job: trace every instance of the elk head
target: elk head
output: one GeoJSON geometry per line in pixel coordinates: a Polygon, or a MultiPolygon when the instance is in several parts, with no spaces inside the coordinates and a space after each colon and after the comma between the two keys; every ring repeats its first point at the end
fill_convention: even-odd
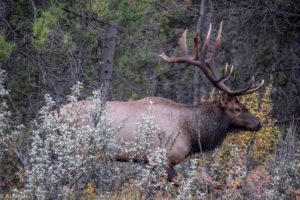
{"type": "Polygon", "coordinates": [[[186,35],[187,31],[184,31],[179,41],[180,48],[183,55],[179,57],[170,57],[163,53],[159,56],[164,60],[171,63],[186,63],[200,68],[213,85],[218,89],[223,92],[218,102],[218,106],[226,116],[229,122],[230,129],[242,129],[246,130],[255,131],[259,130],[261,126],[258,118],[251,114],[244,105],[243,105],[238,101],[237,96],[249,94],[254,92],[261,88],[264,83],[263,79],[259,84],[255,84],[254,77],[252,77],[251,81],[246,87],[242,89],[234,90],[230,89],[225,83],[230,77],[233,71],[233,67],[228,71],[228,65],[226,65],[223,75],[220,75],[216,67],[216,58],[221,42],[222,27],[223,23],[221,22],[217,37],[213,47],[212,52],[210,58],[206,59],[206,55],[208,50],[211,33],[211,24],[210,26],[205,40],[202,48],[200,47],[199,42],[199,36],[198,32],[194,38],[194,45],[193,56],[189,56],[186,41],[186,35]]]}
{"type": "Polygon", "coordinates": [[[218,101],[218,104],[224,113],[227,117],[229,124],[231,130],[237,130],[242,129],[250,131],[257,131],[260,129],[261,125],[258,118],[251,114],[245,106],[239,102],[237,98],[233,96],[230,96],[225,93],[223,93],[220,97],[218,101]]]}

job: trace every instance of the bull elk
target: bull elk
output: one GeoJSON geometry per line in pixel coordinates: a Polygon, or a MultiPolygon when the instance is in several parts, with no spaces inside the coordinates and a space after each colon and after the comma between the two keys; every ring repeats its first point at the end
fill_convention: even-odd
{"type": "MultiPolygon", "coordinates": [[[[194,56],[189,56],[186,41],[186,30],[182,35],[179,41],[180,48],[183,55],[179,57],[170,57],[163,53],[159,56],[168,63],[186,63],[200,68],[213,85],[223,93],[217,101],[206,102],[199,105],[188,105],[177,103],[165,98],[157,97],[147,97],[141,100],[124,102],[114,101],[110,101],[106,102],[107,115],[110,120],[115,123],[120,123],[125,120],[125,124],[114,137],[127,142],[134,142],[135,138],[135,126],[143,113],[147,113],[150,100],[152,103],[152,112],[155,113],[156,123],[164,133],[165,137],[161,140],[158,136],[154,136],[154,141],[151,145],[151,149],[155,150],[159,145],[164,144],[167,151],[167,166],[168,180],[172,180],[176,176],[176,172],[173,167],[179,163],[189,155],[196,152],[212,150],[216,148],[223,140],[230,131],[237,130],[258,131],[261,125],[257,117],[251,114],[244,105],[238,101],[237,96],[249,94],[258,90],[264,84],[263,80],[258,84],[254,84],[254,77],[248,86],[243,89],[235,90],[230,89],[225,83],[228,80],[233,69],[228,70],[226,65],[224,74],[221,77],[216,67],[216,56],[221,43],[222,21],[213,47],[210,58],[206,59],[211,33],[211,24],[202,48],[198,45],[199,41],[199,33],[194,37],[194,56]]],[[[93,102],[88,100],[76,102],[75,108],[82,107],[82,114],[89,114],[93,102]]],[[[117,155],[117,159],[125,161],[132,159],[132,155],[126,154],[117,155]]],[[[59,110],[62,115],[68,111],[68,104],[59,110]]],[[[143,155],[142,160],[147,163],[147,155],[143,155]]]]}

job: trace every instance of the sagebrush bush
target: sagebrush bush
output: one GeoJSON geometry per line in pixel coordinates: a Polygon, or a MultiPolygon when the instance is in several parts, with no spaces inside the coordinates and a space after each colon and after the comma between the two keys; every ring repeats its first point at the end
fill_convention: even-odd
{"type": "Polygon", "coordinates": [[[300,150],[300,146],[299,139],[297,139],[297,135],[299,132],[299,128],[294,120],[292,120],[289,125],[285,133],[280,135],[277,141],[275,153],[271,161],[267,167],[270,178],[269,184],[264,191],[262,195],[262,199],[300,199],[300,160],[299,156],[300,150]]]}
{"type": "Polygon", "coordinates": [[[30,198],[47,199],[60,199],[70,197],[86,187],[86,181],[100,161],[113,157],[111,149],[116,147],[115,143],[112,136],[115,130],[107,119],[104,103],[103,103],[99,92],[95,92],[91,100],[93,103],[90,109],[89,115],[82,115],[80,106],[71,106],[76,103],[80,94],[81,84],[77,84],[72,89],[72,93],[68,98],[71,108],[64,116],[59,116],[58,111],[53,109],[55,103],[49,95],[45,96],[46,105],[39,111],[39,117],[35,122],[35,126],[32,132],[32,139],[31,146],[29,150],[29,162],[25,172],[26,176],[25,195],[30,198]],[[90,120],[90,123],[80,126],[75,125],[80,120],[90,120]]]}
{"type": "Polygon", "coordinates": [[[16,157],[16,153],[10,144],[11,135],[13,127],[12,124],[12,114],[9,110],[6,100],[9,94],[9,93],[4,87],[5,71],[0,69],[0,198],[3,198],[2,194],[3,194],[15,185],[18,181],[18,177],[15,173],[17,172],[18,168],[18,162],[16,157]]]}
{"type": "Polygon", "coordinates": [[[27,162],[23,162],[24,166],[25,182],[25,190],[13,190],[13,197],[20,199],[29,199],[33,198],[42,199],[57,199],[85,197],[92,197],[98,195],[105,197],[109,196],[115,186],[122,184],[122,168],[114,162],[116,154],[135,152],[135,158],[145,154],[148,155],[149,164],[145,167],[142,165],[136,166],[135,171],[140,171],[140,177],[133,180],[134,184],[139,186],[141,193],[148,198],[152,198],[159,189],[161,179],[167,175],[165,170],[167,151],[162,146],[156,149],[152,149],[151,146],[155,137],[161,137],[162,131],[155,125],[155,116],[151,108],[151,102],[149,102],[149,108],[148,112],[142,114],[135,127],[136,137],[132,144],[128,145],[125,141],[118,141],[112,136],[125,124],[112,124],[107,117],[105,102],[102,101],[101,93],[97,90],[89,100],[91,103],[88,111],[82,113],[82,107],[77,104],[82,86],[80,82],[72,88],[72,94],[68,96],[69,105],[65,106],[67,110],[63,115],[58,110],[54,109],[56,104],[49,95],[45,95],[45,99],[46,105],[41,108],[39,112],[39,117],[34,122],[34,127],[28,130],[31,137],[29,147],[27,162]],[[97,187],[105,189],[104,191],[97,190],[97,187]]]}
{"type": "Polygon", "coordinates": [[[6,95],[8,95],[8,91],[4,88],[3,84],[5,76],[5,72],[4,71],[0,69],[0,155],[6,151],[8,146],[7,145],[7,139],[9,135],[10,125],[10,118],[11,114],[9,110],[6,102],[4,98],[5,98],[6,95]]]}

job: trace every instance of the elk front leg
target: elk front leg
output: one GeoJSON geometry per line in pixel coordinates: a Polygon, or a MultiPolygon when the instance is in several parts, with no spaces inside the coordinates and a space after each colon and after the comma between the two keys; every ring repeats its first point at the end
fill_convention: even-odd
{"type": "Polygon", "coordinates": [[[177,175],[177,173],[173,167],[168,167],[166,168],[167,176],[167,180],[171,182],[173,181],[173,180],[177,175]]]}
{"type": "Polygon", "coordinates": [[[167,179],[169,182],[173,182],[175,186],[179,186],[178,187],[182,185],[182,181],[180,177],[174,168],[169,166],[169,167],[166,168],[167,174],[167,179]]]}

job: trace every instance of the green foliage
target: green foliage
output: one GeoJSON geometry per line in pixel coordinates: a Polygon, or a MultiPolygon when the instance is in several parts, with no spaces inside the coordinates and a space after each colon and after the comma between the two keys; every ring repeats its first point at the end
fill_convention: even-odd
{"type": "Polygon", "coordinates": [[[54,5],[48,9],[41,12],[40,17],[36,19],[33,26],[34,44],[39,48],[43,48],[48,40],[49,37],[53,30],[53,27],[55,23],[59,22],[59,21],[63,16],[63,14],[62,5],[54,5]]]}
{"type": "Polygon", "coordinates": [[[5,60],[9,58],[13,51],[15,47],[15,45],[11,42],[6,41],[4,36],[0,31],[0,63],[5,61],[5,60]]]}
{"type": "Polygon", "coordinates": [[[169,24],[170,20],[166,17],[162,17],[162,19],[160,21],[160,32],[165,32],[166,30],[167,29],[168,29],[169,24]]]}
{"type": "Polygon", "coordinates": [[[151,6],[151,1],[126,0],[113,0],[115,1],[107,0],[91,0],[89,4],[88,5],[88,9],[95,13],[98,17],[117,22],[121,24],[124,23],[135,23],[136,26],[144,24],[143,23],[144,19],[146,19],[145,13],[149,12],[148,11],[151,6]]]}
{"type": "MultiPolygon", "coordinates": [[[[27,94],[31,93],[34,91],[35,85],[35,76],[32,77],[32,79],[28,80],[27,74],[29,69],[30,70],[34,70],[29,66],[25,65],[21,65],[19,66],[18,67],[18,71],[15,72],[14,76],[12,76],[10,83],[11,87],[14,88],[14,92],[11,92],[10,96],[14,101],[15,106],[19,107],[18,111],[22,114],[25,110],[26,112],[26,107],[28,107],[27,94]]],[[[37,72],[35,71],[29,71],[33,74],[37,72]]]]}
{"type": "Polygon", "coordinates": [[[108,0],[91,0],[89,4],[88,5],[90,10],[98,16],[104,16],[109,14],[110,13],[109,4],[110,1],[108,0]]]}
{"type": "Polygon", "coordinates": [[[76,44],[73,40],[72,36],[70,32],[66,32],[64,33],[64,37],[63,39],[65,47],[70,51],[72,51],[76,49],[76,44]]]}

